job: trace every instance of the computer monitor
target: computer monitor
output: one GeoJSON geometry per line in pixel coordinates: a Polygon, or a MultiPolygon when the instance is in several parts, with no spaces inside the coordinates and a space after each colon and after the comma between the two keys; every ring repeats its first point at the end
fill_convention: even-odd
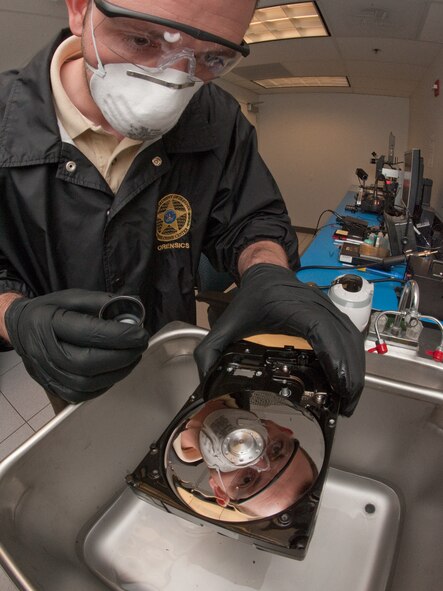
{"type": "Polygon", "coordinates": [[[404,159],[404,170],[402,194],[402,204],[409,215],[413,216],[416,204],[420,199],[419,191],[422,187],[423,171],[424,165],[420,153],[420,149],[415,148],[405,152],[404,159]]]}

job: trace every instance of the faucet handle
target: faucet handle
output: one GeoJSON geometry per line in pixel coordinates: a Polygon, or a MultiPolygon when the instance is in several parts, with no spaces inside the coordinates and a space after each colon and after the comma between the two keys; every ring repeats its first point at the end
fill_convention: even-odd
{"type": "Polygon", "coordinates": [[[376,346],[367,350],[369,351],[367,352],[371,353],[375,352],[379,354],[384,354],[388,352],[388,348],[385,341],[380,339],[379,341],[378,338],[375,342],[376,346]]]}
{"type": "Polygon", "coordinates": [[[428,355],[432,356],[435,361],[439,362],[443,362],[443,347],[439,345],[434,351],[430,350],[426,350],[425,353],[428,355]]]}

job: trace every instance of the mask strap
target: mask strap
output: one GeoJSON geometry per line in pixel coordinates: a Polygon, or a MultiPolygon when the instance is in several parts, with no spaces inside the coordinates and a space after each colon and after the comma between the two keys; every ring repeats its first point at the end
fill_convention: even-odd
{"type": "Polygon", "coordinates": [[[222,478],[220,469],[217,465],[214,469],[215,469],[218,475],[220,484],[222,489],[228,498],[229,498],[227,491],[222,478]]]}
{"type": "Polygon", "coordinates": [[[106,74],[104,67],[99,55],[95,35],[94,30],[93,19],[93,15],[94,3],[91,4],[90,19],[91,34],[98,65],[98,68],[95,68],[85,61],[87,68],[97,75],[103,78],[106,74]]]}

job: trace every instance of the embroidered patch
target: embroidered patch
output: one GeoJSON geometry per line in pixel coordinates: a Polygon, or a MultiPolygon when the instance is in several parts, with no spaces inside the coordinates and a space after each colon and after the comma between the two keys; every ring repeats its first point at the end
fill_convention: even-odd
{"type": "Polygon", "coordinates": [[[180,195],[176,194],[168,194],[159,201],[157,210],[156,231],[157,240],[161,242],[168,242],[176,240],[182,237],[188,232],[191,225],[192,211],[191,207],[187,199],[180,195]]]}

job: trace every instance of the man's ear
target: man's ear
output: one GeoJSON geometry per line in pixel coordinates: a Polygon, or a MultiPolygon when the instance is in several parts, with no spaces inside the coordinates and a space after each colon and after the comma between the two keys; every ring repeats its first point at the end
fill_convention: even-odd
{"type": "Polygon", "coordinates": [[[265,425],[265,426],[269,425],[273,425],[275,427],[280,431],[289,435],[289,436],[293,436],[293,431],[290,429],[282,425],[278,424],[271,420],[266,419],[262,421],[265,425]]]}
{"type": "Polygon", "coordinates": [[[68,12],[69,20],[69,24],[72,34],[78,37],[81,37],[83,29],[84,18],[86,14],[89,3],[94,1],[92,0],[65,0],[68,12]]]}
{"type": "Polygon", "coordinates": [[[216,499],[217,504],[221,506],[222,507],[226,507],[228,504],[230,499],[229,498],[226,493],[216,482],[213,477],[209,477],[209,483],[212,489],[216,499]]]}

